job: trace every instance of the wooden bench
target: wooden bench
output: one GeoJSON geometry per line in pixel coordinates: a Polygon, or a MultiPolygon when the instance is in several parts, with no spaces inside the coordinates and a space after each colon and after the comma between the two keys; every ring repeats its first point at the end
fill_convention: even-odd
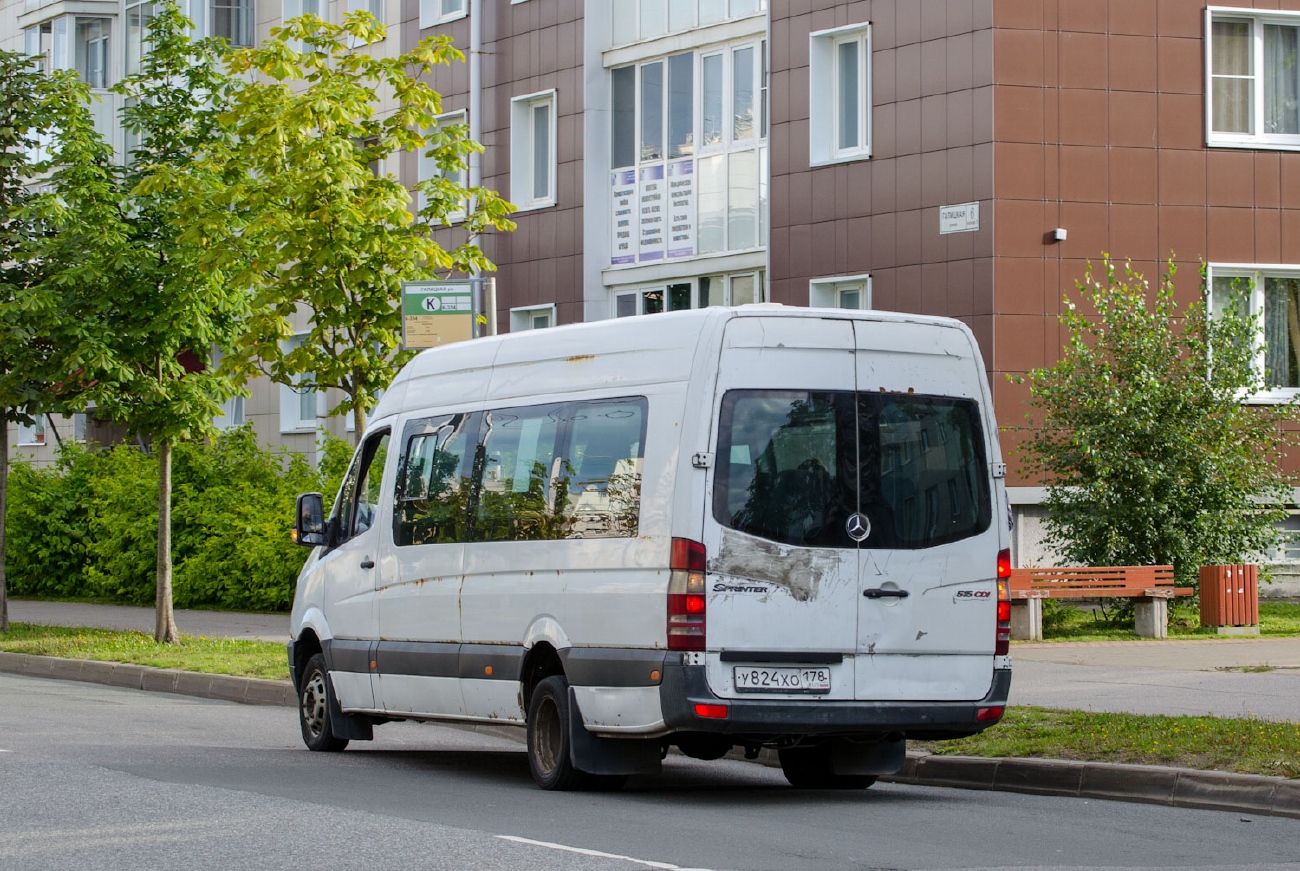
{"type": "Polygon", "coordinates": [[[1173,567],[1168,565],[1144,566],[1023,568],[1010,570],[1010,593],[1013,605],[1011,631],[1013,638],[1023,640],[1042,640],[1042,600],[1046,598],[1128,598],[1136,603],[1135,630],[1140,637],[1167,638],[1168,600],[1175,597],[1193,595],[1194,589],[1174,586],[1173,567]]]}

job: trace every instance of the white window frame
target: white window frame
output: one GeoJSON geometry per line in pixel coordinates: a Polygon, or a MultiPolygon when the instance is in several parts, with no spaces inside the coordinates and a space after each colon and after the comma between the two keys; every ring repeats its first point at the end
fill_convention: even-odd
{"type": "Polygon", "coordinates": [[[511,200],[519,212],[555,206],[557,202],[558,163],[557,158],[557,90],[552,89],[513,98],[511,102],[511,176],[510,180],[511,200]],[[548,150],[546,192],[543,196],[535,196],[535,135],[534,124],[535,110],[543,107],[548,108],[547,146],[548,150]]]}
{"type": "Polygon", "coordinates": [[[859,291],[859,304],[855,310],[869,310],[873,309],[871,277],[869,273],[860,275],[831,277],[814,279],[809,281],[809,306],[817,308],[847,308],[842,301],[842,295],[847,291],[859,291]]]}
{"type": "Polygon", "coordinates": [[[128,1],[125,7],[122,28],[122,54],[124,65],[124,75],[140,74],[144,56],[152,49],[148,38],[148,24],[157,13],[157,4],[151,0],[142,0],[138,2],[128,1]],[[133,28],[131,24],[133,16],[141,16],[138,25],[133,28]],[[132,64],[132,45],[136,50],[136,63],[132,64]]]}
{"type": "Polygon", "coordinates": [[[510,332],[517,332],[529,330],[550,328],[556,326],[556,304],[543,304],[539,305],[518,307],[510,309],[510,332]],[[536,319],[539,315],[549,317],[549,323],[544,327],[536,326],[536,319]]]}
{"type": "MultiPolygon", "coordinates": [[[[215,14],[215,0],[189,0],[187,15],[194,24],[193,37],[203,38],[215,35],[213,21],[215,14]]],[[[246,6],[244,13],[247,17],[246,30],[247,43],[239,42],[234,39],[228,39],[231,47],[251,47],[257,43],[257,0],[222,0],[222,5],[227,7],[246,6]]],[[[155,0],[155,13],[156,4],[160,0],[155,0]]]]}
{"type": "Polygon", "coordinates": [[[459,7],[447,12],[447,0],[419,0],[419,28],[426,28],[433,27],[468,17],[468,0],[454,0],[459,7]]]}
{"type": "Polygon", "coordinates": [[[34,424],[18,424],[18,429],[16,441],[16,447],[35,447],[47,445],[45,414],[36,414],[34,424]]]}
{"type": "MultiPolygon", "coordinates": [[[[306,420],[301,414],[302,400],[305,392],[289,385],[280,384],[279,426],[281,434],[311,433],[316,431],[319,419],[324,416],[325,410],[324,405],[325,395],[324,391],[314,391],[316,415],[306,420]]],[[[287,353],[305,342],[307,334],[295,334],[294,338],[281,343],[283,352],[287,353]]],[[[295,384],[301,379],[295,377],[295,384]]]]}
{"type": "Polygon", "coordinates": [[[872,49],[871,26],[868,22],[811,33],[809,39],[809,144],[810,166],[816,166],[870,159],[872,127],[872,49]],[[836,54],[841,44],[858,41],[860,60],[857,85],[860,96],[858,127],[858,146],[839,149],[840,118],[838,113],[840,86],[836,54]]]}
{"type": "MultiPolygon", "coordinates": [[[[1215,278],[1239,278],[1250,282],[1249,313],[1256,322],[1259,344],[1253,355],[1254,367],[1260,384],[1264,384],[1266,358],[1264,338],[1265,279],[1272,277],[1291,278],[1300,278],[1300,265],[1210,264],[1206,266],[1206,316],[1212,316],[1212,307],[1215,278]]],[[[1269,389],[1264,387],[1244,400],[1249,404],[1266,405],[1288,403],[1300,397],[1300,387],[1269,389]]]]}
{"type": "MultiPolygon", "coordinates": [[[[417,155],[417,181],[422,182],[443,176],[435,160],[426,153],[427,147],[417,155]]],[[[437,126],[469,126],[468,110],[458,110],[436,116],[437,126]]],[[[467,207],[463,207],[448,213],[447,221],[453,224],[463,222],[467,214],[467,207]]],[[[458,172],[459,182],[463,187],[468,187],[468,165],[458,172]]],[[[418,196],[417,208],[422,211],[428,204],[428,197],[422,190],[418,196]]],[[[425,136],[432,131],[426,130],[425,136]]]]}
{"type": "Polygon", "coordinates": [[[1263,28],[1265,24],[1276,24],[1300,28],[1300,12],[1211,6],[1205,9],[1205,120],[1206,142],[1209,147],[1251,148],[1273,150],[1300,151],[1300,134],[1271,134],[1263,132],[1265,60],[1263,28]],[[1252,133],[1217,132],[1213,129],[1214,119],[1213,93],[1215,76],[1213,70],[1213,23],[1217,20],[1234,20],[1247,21],[1251,24],[1252,54],[1251,77],[1253,81],[1251,99],[1252,133]]]}
{"type": "MultiPolygon", "coordinates": [[[[701,309],[700,281],[706,279],[711,283],[709,307],[726,307],[732,305],[731,290],[733,282],[737,279],[753,278],[757,294],[756,304],[766,302],[770,296],[765,269],[756,269],[720,274],[709,274],[669,279],[651,284],[611,287],[610,317],[619,318],[619,301],[623,298],[635,298],[635,313],[623,317],[646,315],[646,298],[648,294],[663,293],[663,309],[658,313],[670,311],[668,307],[668,288],[674,285],[691,284],[690,309],[701,309]]],[[[687,309],[670,309],[674,311],[687,309]]]]}

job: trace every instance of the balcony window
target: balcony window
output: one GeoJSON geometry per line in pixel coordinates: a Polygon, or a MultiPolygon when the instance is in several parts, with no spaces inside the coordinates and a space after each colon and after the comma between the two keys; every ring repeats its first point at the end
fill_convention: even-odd
{"type": "Polygon", "coordinates": [[[694,29],[701,26],[750,17],[766,11],[768,0],[612,0],[612,22],[611,45],[616,46],[628,45],[694,29]]]}

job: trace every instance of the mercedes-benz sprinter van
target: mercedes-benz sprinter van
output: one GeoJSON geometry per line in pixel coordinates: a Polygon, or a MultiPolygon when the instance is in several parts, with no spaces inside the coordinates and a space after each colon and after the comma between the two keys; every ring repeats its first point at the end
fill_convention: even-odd
{"type": "Polygon", "coordinates": [[[422,352],[399,373],[377,407],[328,518],[319,493],[300,496],[295,533],[313,551],[297,581],[289,654],[305,743],[314,750],[340,750],[352,739],[370,739],[374,725],[398,719],[526,725],[530,770],[543,789],[618,785],[627,775],[657,772],[670,746],[699,759],[775,747],[788,781],[804,788],[861,788],[902,767],[906,738],[933,740],[975,734],[1001,719],[1010,687],[1007,525],[1002,464],[984,364],[971,332],[958,321],[910,315],[761,305],[660,314],[477,339],[422,352]]]}

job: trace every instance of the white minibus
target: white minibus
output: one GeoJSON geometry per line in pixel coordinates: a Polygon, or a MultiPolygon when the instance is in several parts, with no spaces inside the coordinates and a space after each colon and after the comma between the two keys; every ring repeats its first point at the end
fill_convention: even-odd
{"type": "Polygon", "coordinates": [[[703,760],[774,747],[789,783],[802,788],[862,788],[902,767],[907,739],[934,740],[972,735],[1000,721],[1009,693],[1009,546],[1002,463],[985,367],[972,333],[956,320],[899,314],[759,305],[668,313],[481,338],[422,352],[400,371],[375,411],[328,517],[320,493],[299,496],[295,535],[314,549],[297,580],[289,655],[305,743],[313,750],[336,751],[394,719],[524,725],[531,773],[543,789],[617,786],[630,775],[656,773],[670,748],[703,760]]]}

